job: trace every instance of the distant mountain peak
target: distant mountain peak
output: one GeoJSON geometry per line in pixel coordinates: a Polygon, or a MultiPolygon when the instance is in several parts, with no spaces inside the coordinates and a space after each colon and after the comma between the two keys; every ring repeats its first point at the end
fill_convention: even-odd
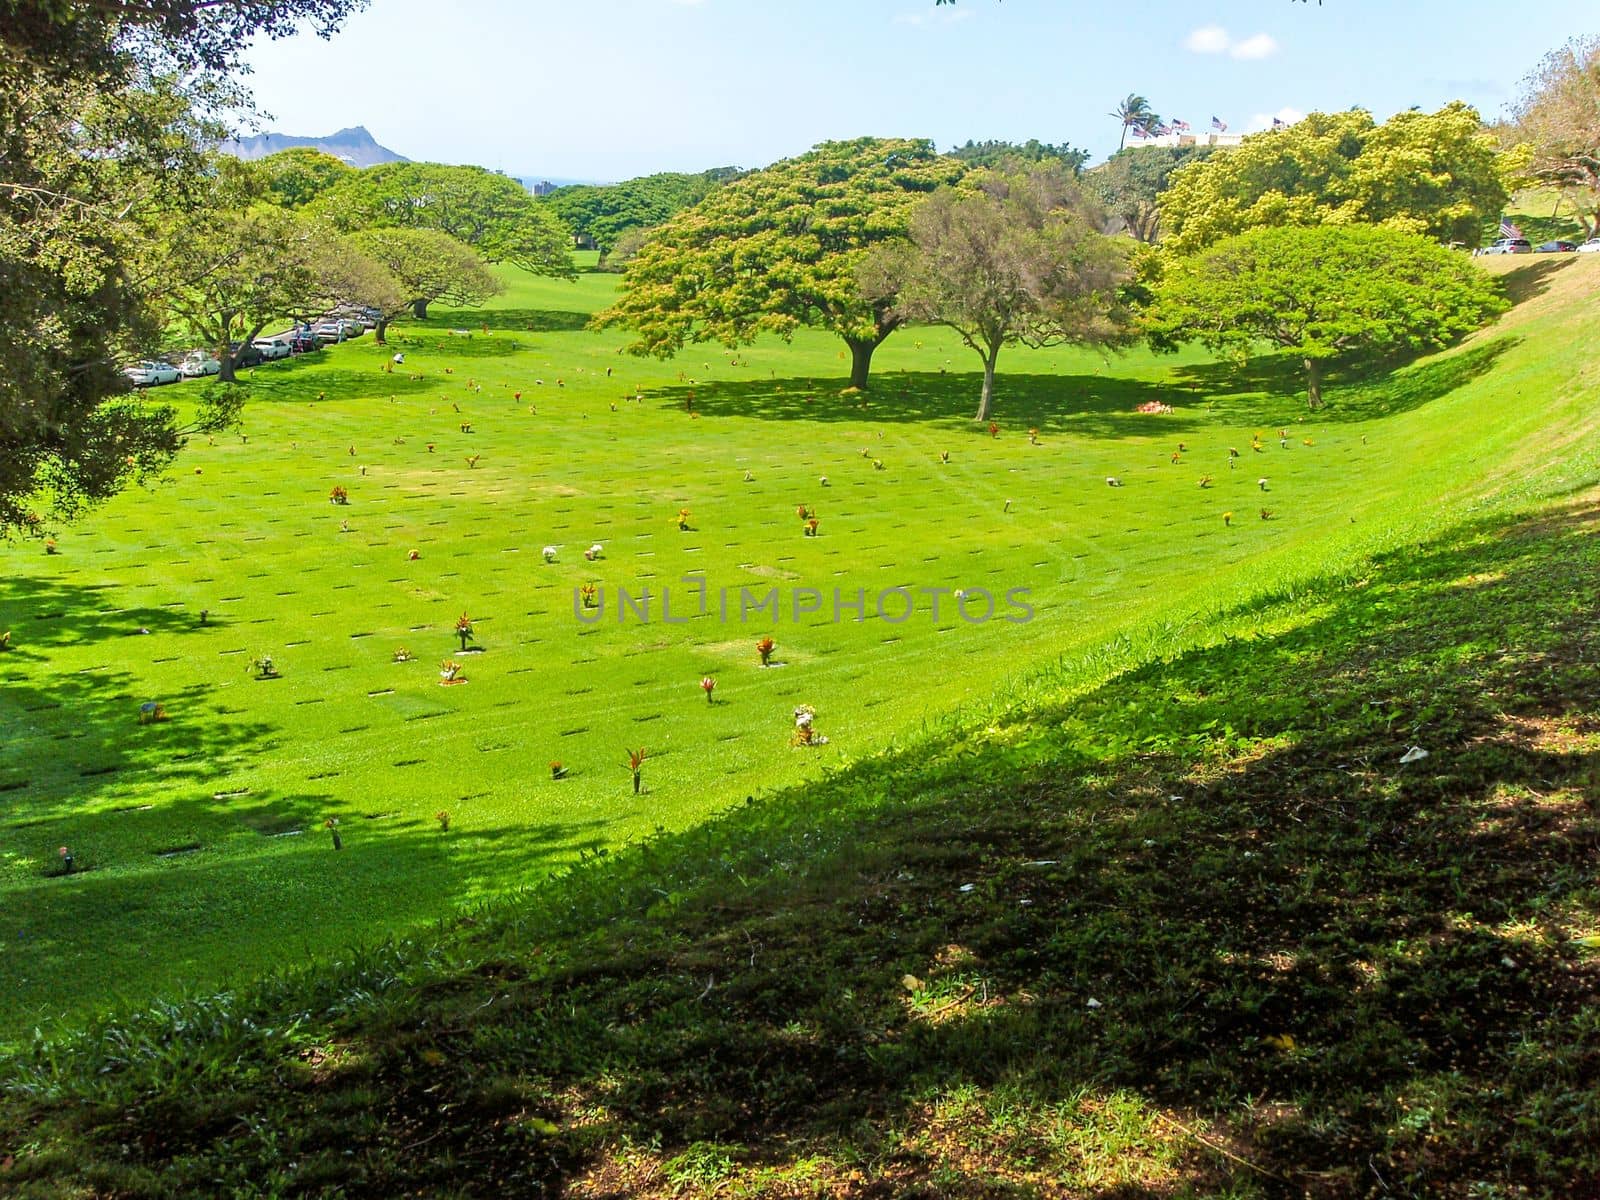
{"type": "Polygon", "coordinates": [[[410,160],[379,144],[364,126],[356,125],[323,137],[307,137],[270,132],[224,141],[219,147],[223,151],[245,160],[255,160],[290,148],[307,147],[323,151],[355,167],[364,167],[391,162],[405,162],[410,160]]]}

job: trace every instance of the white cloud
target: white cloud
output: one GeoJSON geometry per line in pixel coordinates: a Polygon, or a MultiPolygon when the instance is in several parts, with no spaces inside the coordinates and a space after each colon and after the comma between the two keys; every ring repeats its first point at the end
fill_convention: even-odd
{"type": "Polygon", "coordinates": [[[1183,45],[1188,51],[1198,54],[1227,54],[1238,60],[1255,60],[1267,58],[1276,53],[1279,47],[1275,39],[1267,33],[1257,33],[1241,39],[1235,39],[1221,26],[1211,25],[1195,28],[1184,38],[1183,45]]]}
{"type": "Polygon", "coordinates": [[[1265,33],[1258,33],[1233,44],[1228,53],[1236,59],[1254,60],[1267,58],[1276,53],[1279,47],[1275,39],[1265,33]]]}
{"type": "Polygon", "coordinates": [[[1246,132],[1256,132],[1272,128],[1274,117],[1284,125],[1292,125],[1303,119],[1306,115],[1303,111],[1287,106],[1274,113],[1261,113],[1253,114],[1248,122],[1246,132]]]}
{"type": "Polygon", "coordinates": [[[1218,26],[1205,26],[1193,30],[1185,39],[1183,45],[1189,51],[1202,54],[1213,54],[1226,52],[1230,44],[1231,40],[1226,30],[1218,26]]]}

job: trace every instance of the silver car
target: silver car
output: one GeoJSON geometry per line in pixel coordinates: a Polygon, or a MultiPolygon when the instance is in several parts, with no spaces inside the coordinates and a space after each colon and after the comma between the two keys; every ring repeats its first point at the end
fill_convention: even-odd
{"type": "Polygon", "coordinates": [[[124,374],[135,387],[144,387],[177,382],[181,379],[181,374],[177,368],[163,362],[155,361],[143,361],[124,369],[124,374]]]}

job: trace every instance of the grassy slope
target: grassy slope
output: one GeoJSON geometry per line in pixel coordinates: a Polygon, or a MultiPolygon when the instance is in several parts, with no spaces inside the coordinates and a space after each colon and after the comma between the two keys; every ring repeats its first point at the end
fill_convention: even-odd
{"type": "MultiPolygon", "coordinates": [[[[1211,614],[1209,640],[1072,694],[1063,685],[1105,667],[1090,663],[983,728],[945,734],[579,871],[440,940],[347,957],[341,964],[175,1009],[155,1008],[11,1063],[0,1135],[7,1174],[24,1195],[271,1193],[485,1195],[562,1184],[576,1194],[1366,1195],[1587,1195],[1600,1186],[1599,896],[1593,878],[1600,688],[1592,591],[1600,517],[1580,401],[1595,396],[1595,363],[1579,336],[1595,317],[1588,279],[1560,274],[1518,314],[1542,340],[1503,351],[1492,373],[1437,401],[1460,423],[1495,400],[1504,435],[1492,457],[1504,498],[1541,509],[1538,520],[1439,518],[1440,530],[1333,579],[1211,614]],[[1431,757],[1398,765],[1412,743],[1431,757]]],[[[1431,444],[1440,470],[1462,470],[1444,440],[1431,444]]]]}
{"type": "Polygon", "coordinates": [[[837,344],[819,337],[666,367],[617,358],[612,339],[576,330],[610,283],[521,281],[493,315],[494,337],[448,338],[448,314],[405,345],[424,382],[380,374],[383,353],[359,343],[316,363],[260,371],[248,440],[201,448],[157,495],[128,497],[51,556],[9,557],[7,612],[19,645],[1,660],[8,737],[0,762],[13,833],[0,854],[8,926],[0,970],[8,1028],[189,976],[201,983],[425,918],[586,853],[695,820],[741,796],[776,788],[908,736],[952,704],[1054,690],[1103,670],[1112,656],[1182,648],[1232,603],[1448,523],[1478,496],[1586,478],[1594,451],[1551,447],[1590,428],[1582,378],[1548,347],[1578,338],[1596,263],[1524,264],[1515,277],[1529,299],[1503,328],[1393,378],[1345,387],[1324,419],[1297,424],[1285,451],[1271,430],[1298,417],[1291,376],[1271,361],[1239,376],[1196,359],[1132,359],[1111,371],[1069,354],[1007,356],[1000,440],[971,430],[969,365],[943,334],[902,335],[879,352],[881,398],[868,410],[834,398],[837,344]],[[760,629],[576,631],[565,611],[573,584],[592,577],[634,585],[702,565],[712,581],[970,586],[990,578],[1035,586],[1042,619],[1031,625],[779,625],[781,672],[758,672],[750,645],[760,629]],[[472,609],[489,653],[469,661],[470,688],[438,690],[431,669],[461,608],[472,609]],[[813,702],[834,744],[817,756],[788,750],[789,707],[813,702]],[[656,754],[643,803],[627,796],[621,748],[645,742],[656,754]],[[264,649],[286,667],[285,680],[257,685],[240,667],[264,649]],[[40,877],[63,842],[91,869],[64,881],[40,877]],[[175,720],[140,729],[133,711],[145,697],[167,700],[175,720]],[[315,827],[328,814],[343,819],[347,852],[335,861],[315,827]],[[794,502],[821,506],[824,537],[798,538],[794,502]],[[596,535],[610,544],[603,569],[582,568],[572,552],[596,535]],[[324,497],[334,481],[351,487],[350,535],[324,497]],[[1153,395],[1176,404],[1171,418],[1133,417],[1130,408],[1153,395]],[[681,504],[696,511],[692,545],[668,525],[681,504]],[[1271,474],[1273,521],[1256,519],[1261,471],[1271,474]],[[716,673],[722,704],[706,706],[694,681],[716,673]],[[554,756],[575,769],[559,786],[540,779],[554,756]],[[537,549],[561,540],[563,563],[545,573],[537,549]],[[398,667],[388,661],[396,644],[411,644],[422,661],[398,667]],[[1226,446],[1246,447],[1244,468],[1228,472],[1226,446]],[[454,814],[448,839],[431,826],[438,809],[454,814]],[[1253,430],[1269,435],[1260,458],[1247,450],[1253,430]],[[1167,461],[1177,439],[1191,446],[1180,466],[1167,461]],[[204,606],[218,615],[203,631],[191,615],[204,606]],[[692,386],[698,420],[682,411],[692,386]]]}

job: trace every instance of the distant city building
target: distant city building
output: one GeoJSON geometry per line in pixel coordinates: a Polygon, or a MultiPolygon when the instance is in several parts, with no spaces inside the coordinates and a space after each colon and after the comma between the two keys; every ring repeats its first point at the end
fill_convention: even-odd
{"type": "Polygon", "coordinates": [[[542,180],[531,185],[530,189],[533,195],[538,196],[546,196],[557,190],[557,185],[547,180],[542,180]]]}

